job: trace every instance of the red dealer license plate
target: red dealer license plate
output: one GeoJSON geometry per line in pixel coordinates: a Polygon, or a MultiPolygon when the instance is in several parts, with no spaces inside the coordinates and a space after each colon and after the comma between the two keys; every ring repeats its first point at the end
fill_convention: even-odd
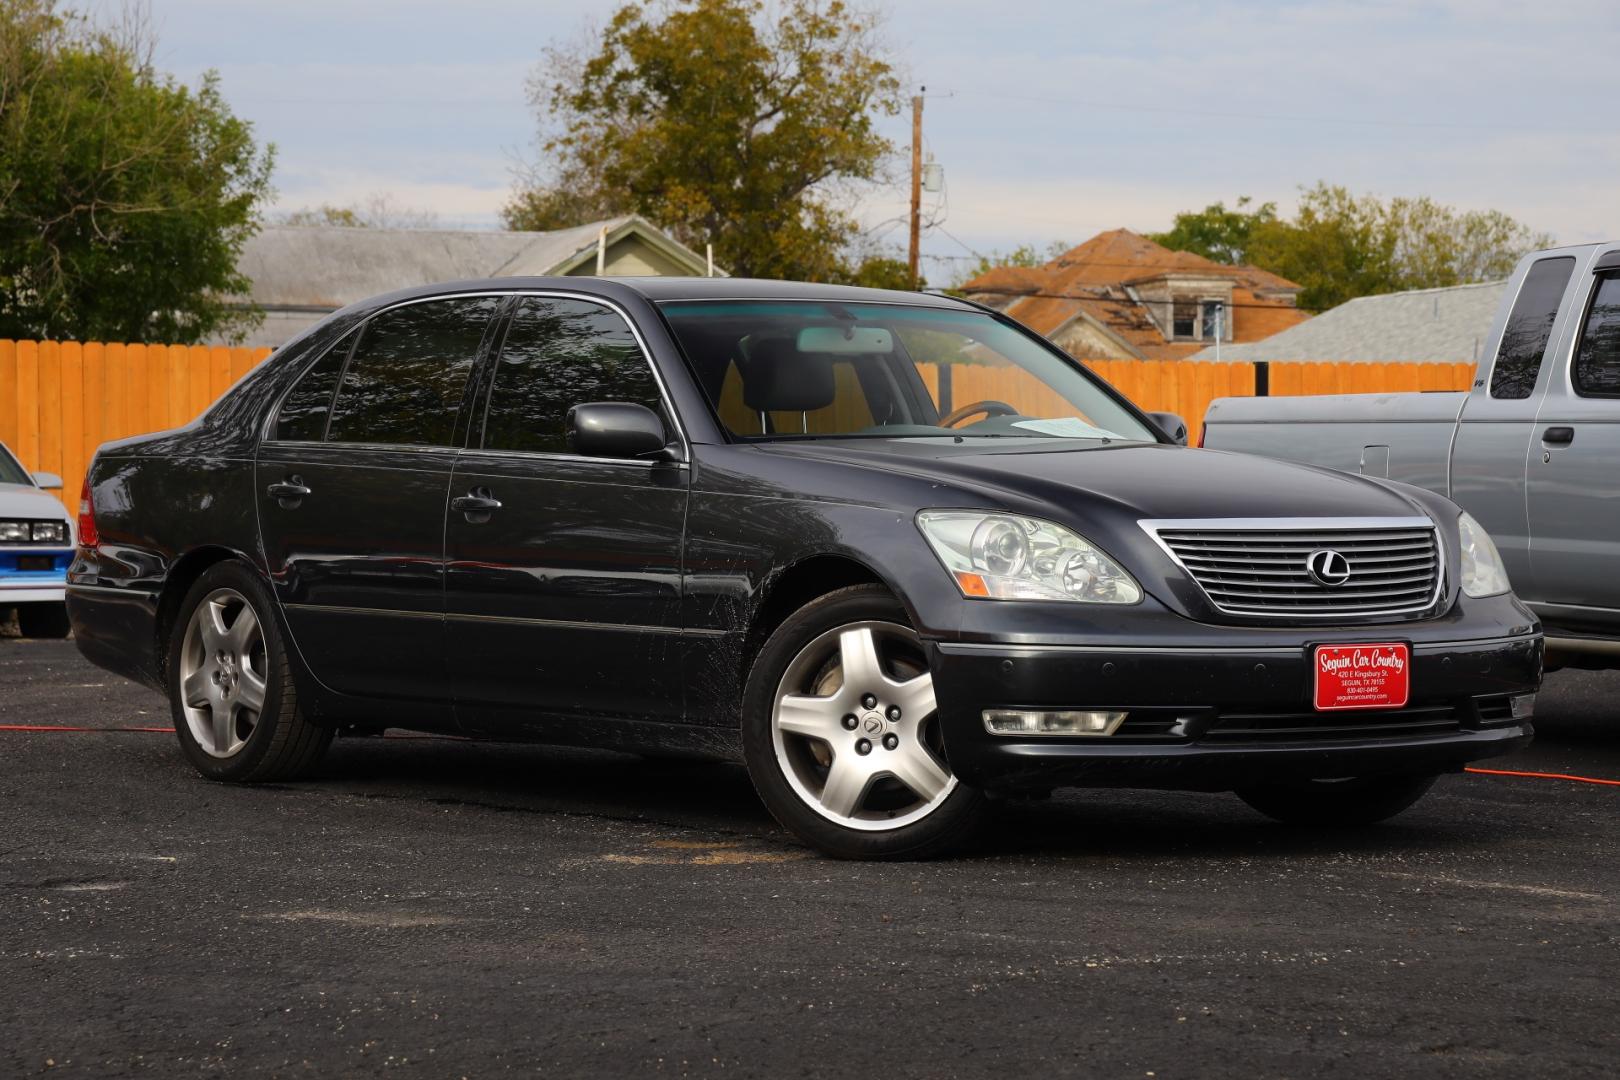
{"type": "Polygon", "coordinates": [[[1407,705],[1410,692],[1410,649],[1405,643],[1378,643],[1337,646],[1317,646],[1314,651],[1314,708],[1319,711],[1363,709],[1397,709],[1407,705]]]}

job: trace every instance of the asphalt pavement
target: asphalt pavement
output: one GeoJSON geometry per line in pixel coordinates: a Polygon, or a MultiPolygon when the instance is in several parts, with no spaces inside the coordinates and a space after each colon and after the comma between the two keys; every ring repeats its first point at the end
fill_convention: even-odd
{"type": "MultiPolygon", "coordinates": [[[[653,761],[619,754],[404,738],[339,741],[318,778],[291,784],[235,788],[201,781],[183,761],[171,733],[65,729],[167,727],[165,701],[82,662],[70,642],[0,641],[0,1076],[341,1076],[1180,1077],[1607,1076],[1620,1061],[1620,786],[1526,776],[1453,775],[1393,824],[1325,834],[1271,824],[1231,796],[1101,791],[1006,807],[986,841],[957,859],[896,866],[817,859],[769,820],[737,766],[653,761]]],[[[1540,701],[1537,744],[1490,767],[1620,781],[1620,674],[1555,673],[1540,701]]]]}

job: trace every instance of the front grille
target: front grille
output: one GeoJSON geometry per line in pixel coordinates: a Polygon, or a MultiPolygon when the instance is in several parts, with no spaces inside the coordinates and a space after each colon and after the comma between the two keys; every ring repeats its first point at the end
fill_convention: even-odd
{"type": "Polygon", "coordinates": [[[1425,518],[1384,519],[1266,519],[1239,521],[1145,521],[1141,523],[1194,579],[1217,609],[1228,615],[1314,619],[1408,615],[1430,611],[1439,599],[1441,575],[1435,526],[1425,518]],[[1321,565],[1325,552],[1337,553],[1344,561],[1321,565]],[[1331,583],[1340,573],[1319,574],[1322,569],[1342,572],[1342,583],[1331,583]],[[1312,556],[1317,558],[1318,575],[1311,572],[1312,556]]]}

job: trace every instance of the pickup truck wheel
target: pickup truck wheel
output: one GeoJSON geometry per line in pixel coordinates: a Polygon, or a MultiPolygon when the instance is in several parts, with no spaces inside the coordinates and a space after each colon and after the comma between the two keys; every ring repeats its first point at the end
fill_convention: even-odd
{"type": "Polygon", "coordinates": [[[207,569],[187,592],[170,638],[168,683],[175,729],[186,757],[201,774],[213,780],[255,782],[290,778],[313,768],[331,743],[333,730],[313,724],[300,711],[282,634],[269,595],[256,574],[240,563],[224,562],[207,569]]]}
{"type": "Polygon", "coordinates": [[[69,634],[71,627],[65,604],[61,602],[46,603],[28,603],[18,605],[17,612],[19,630],[22,636],[30,638],[63,638],[69,634]]]}
{"type": "Polygon", "coordinates": [[[1436,783],[1436,775],[1418,776],[1377,776],[1260,786],[1238,789],[1236,795],[1254,809],[1285,824],[1334,827],[1369,825],[1393,817],[1416,803],[1436,783]]]}
{"type": "Polygon", "coordinates": [[[770,636],[753,665],[744,695],[743,740],[749,775],[764,802],[779,822],[808,844],[831,856],[858,859],[916,859],[936,854],[963,840],[985,818],[984,794],[959,782],[942,754],[932,680],[921,643],[895,598],[879,586],[856,586],[825,595],[795,612],[770,636]]]}

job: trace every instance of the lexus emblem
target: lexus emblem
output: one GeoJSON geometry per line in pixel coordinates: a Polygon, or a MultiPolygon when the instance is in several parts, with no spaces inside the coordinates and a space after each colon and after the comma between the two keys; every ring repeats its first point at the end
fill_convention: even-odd
{"type": "Polygon", "coordinates": [[[1312,552],[1306,559],[1306,570],[1313,581],[1324,587],[1334,587],[1342,585],[1349,579],[1351,571],[1347,558],[1339,552],[1331,549],[1323,549],[1312,552]]]}

